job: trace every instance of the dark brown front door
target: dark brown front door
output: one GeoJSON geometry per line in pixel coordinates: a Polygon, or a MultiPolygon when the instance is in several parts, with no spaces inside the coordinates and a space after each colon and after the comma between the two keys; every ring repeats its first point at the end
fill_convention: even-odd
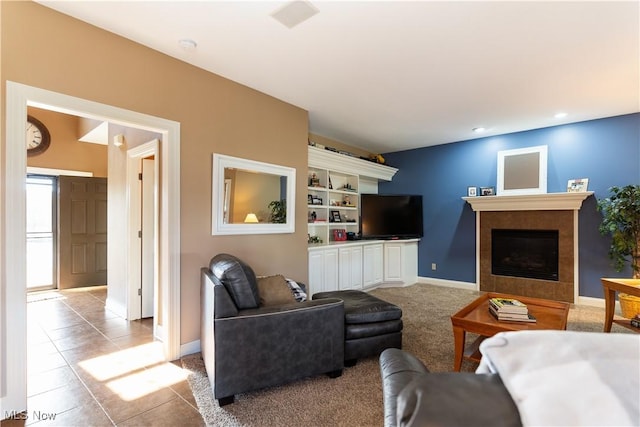
{"type": "Polygon", "coordinates": [[[59,288],[63,289],[68,288],[107,284],[107,178],[63,176],[59,176],[59,288]]]}

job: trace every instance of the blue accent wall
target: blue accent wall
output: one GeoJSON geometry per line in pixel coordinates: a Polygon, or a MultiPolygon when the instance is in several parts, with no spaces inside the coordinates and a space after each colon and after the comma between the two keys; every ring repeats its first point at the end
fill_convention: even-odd
{"type": "Polygon", "coordinates": [[[419,245],[418,276],[474,283],[476,279],[475,226],[475,212],[460,198],[467,195],[467,186],[497,187],[497,151],[544,145],[548,145],[548,192],[565,192],[568,179],[589,178],[589,190],[596,193],[584,202],[579,214],[579,295],[603,298],[600,277],[631,277],[631,269],[617,272],[611,267],[608,252],[610,237],[600,235],[598,228],[602,215],[596,210],[597,199],[607,197],[610,186],[621,186],[640,183],[640,113],[626,115],[465,141],[430,147],[384,154],[387,164],[399,169],[392,182],[381,182],[378,189],[380,194],[423,194],[424,236],[419,245]],[[431,263],[437,263],[437,270],[431,271],[431,263]]]}

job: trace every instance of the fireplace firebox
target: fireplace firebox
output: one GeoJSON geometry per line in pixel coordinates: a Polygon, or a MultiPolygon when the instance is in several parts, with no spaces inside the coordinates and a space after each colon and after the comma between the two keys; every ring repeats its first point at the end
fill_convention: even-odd
{"type": "Polygon", "coordinates": [[[558,230],[534,230],[512,229],[491,229],[491,274],[496,275],[558,281],[559,267],[559,235],[558,230]]]}

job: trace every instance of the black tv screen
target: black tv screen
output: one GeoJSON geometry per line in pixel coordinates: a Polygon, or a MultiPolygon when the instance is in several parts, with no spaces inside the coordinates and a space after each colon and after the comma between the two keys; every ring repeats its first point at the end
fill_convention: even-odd
{"type": "Polygon", "coordinates": [[[362,239],[369,239],[415,238],[423,236],[422,195],[394,195],[362,194],[360,204],[361,212],[360,229],[362,239]]]}

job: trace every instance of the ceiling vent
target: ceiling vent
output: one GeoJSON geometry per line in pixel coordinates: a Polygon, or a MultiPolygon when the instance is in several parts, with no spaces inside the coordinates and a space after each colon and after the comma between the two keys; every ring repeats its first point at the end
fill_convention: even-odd
{"type": "Polygon", "coordinates": [[[295,0],[286,4],[271,14],[272,17],[285,26],[290,29],[310,18],[320,11],[308,1],[304,0],[295,0]]]}

